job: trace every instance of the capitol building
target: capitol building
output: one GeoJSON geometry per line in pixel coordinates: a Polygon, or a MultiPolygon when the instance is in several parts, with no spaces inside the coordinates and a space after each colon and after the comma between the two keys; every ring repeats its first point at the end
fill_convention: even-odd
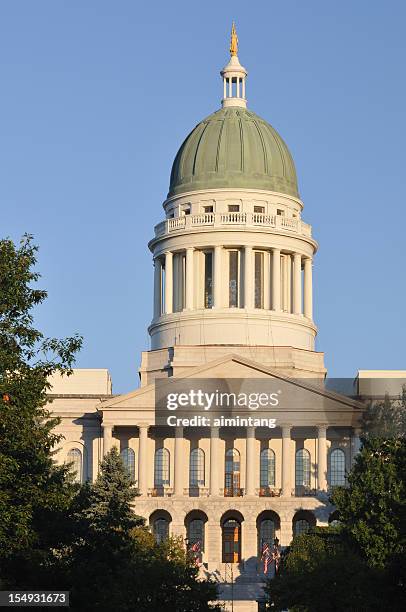
{"type": "Polygon", "coordinates": [[[152,319],[149,326],[151,349],[141,354],[138,388],[127,394],[114,396],[108,370],[76,369],[70,378],[52,377],[51,411],[62,419],[57,431],[65,436],[56,455],[59,462],[71,462],[79,481],[96,479],[103,455],[116,445],[139,491],[134,510],[145,519],[158,541],[171,535],[182,536],[189,547],[198,541],[202,574],[219,581],[221,600],[230,601],[232,581],[235,612],[259,610],[264,575],[261,557],[264,544],[288,546],[294,536],[316,525],[327,525],[337,518],[329,501],[330,488],[344,484],[359,447],[359,428],[364,404],[357,398],[331,391],[325,385],[326,371],[323,354],[315,349],[317,327],[313,317],[313,261],[319,248],[299,193],[294,161],[284,140],[269,123],[247,107],[247,72],[238,59],[238,41],[233,27],[229,62],[221,71],[221,108],[198,123],[182,143],[174,160],[161,222],[153,228],[148,246],[152,254],[154,287],[152,319]],[[259,380],[273,390],[283,385],[299,391],[305,399],[302,407],[281,404],[271,411],[276,427],[239,427],[167,425],[156,419],[156,384],[174,379],[187,385],[189,380],[259,380]]]}

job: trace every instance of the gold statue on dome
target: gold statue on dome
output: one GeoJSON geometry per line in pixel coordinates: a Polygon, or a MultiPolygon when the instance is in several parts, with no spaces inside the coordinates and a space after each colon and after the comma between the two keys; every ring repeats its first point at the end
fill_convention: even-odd
{"type": "Polygon", "coordinates": [[[238,38],[235,26],[235,24],[233,21],[232,26],[231,34],[230,51],[230,55],[233,56],[237,56],[238,50],[238,38]]]}

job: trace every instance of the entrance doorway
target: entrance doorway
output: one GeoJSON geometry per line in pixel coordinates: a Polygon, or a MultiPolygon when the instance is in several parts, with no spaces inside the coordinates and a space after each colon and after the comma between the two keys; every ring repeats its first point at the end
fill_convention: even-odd
{"type": "Polygon", "coordinates": [[[223,523],[222,534],[222,551],[223,563],[239,563],[241,559],[241,525],[237,520],[231,519],[223,523]]]}

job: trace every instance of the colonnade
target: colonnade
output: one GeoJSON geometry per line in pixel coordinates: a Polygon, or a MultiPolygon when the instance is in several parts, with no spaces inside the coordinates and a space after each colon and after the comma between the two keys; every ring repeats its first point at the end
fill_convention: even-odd
{"type": "MultiPolygon", "coordinates": [[[[296,252],[292,253],[282,253],[280,248],[274,248],[270,250],[272,262],[270,278],[271,282],[270,309],[276,312],[281,312],[283,300],[281,289],[282,285],[281,280],[284,274],[283,263],[286,262],[286,282],[291,280],[292,296],[292,314],[303,315],[309,319],[313,319],[312,292],[312,259],[296,252]],[[302,269],[304,270],[303,287],[302,297],[302,269]]],[[[162,314],[171,314],[173,310],[174,282],[173,265],[174,251],[166,251],[163,256],[157,256],[154,260],[154,318],[158,318],[162,314]],[[165,280],[163,283],[163,269],[165,273],[165,280]]],[[[255,249],[250,246],[246,246],[239,250],[244,254],[243,282],[244,287],[243,306],[249,309],[254,308],[255,302],[254,289],[255,285],[254,258],[255,249]]],[[[226,250],[223,246],[217,245],[212,249],[213,255],[213,274],[214,278],[213,295],[213,308],[220,308],[225,306],[222,302],[224,276],[223,257],[226,250]]],[[[195,306],[195,292],[197,285],[195,281],[194,247],[189,247],[181,253],[185,253],[185,310],[193,310],[195,306]]],[[[267,276],[264,285],[268,286],[269,281],[267,276]]],[[[269,251],[257,250],[264,253],[269,251]]]]}
{"type": "MultiPolygon", "coordinates": [[[[291,440],[291,425],[285,424],[280,426],[282,443],[281,462],[281,496],[288,497],[292,495],[291,475],[292,471],[291,440]]],[[[218,427],[211,427],[210,432],[210,458],[209,491],[210,496],[218,496],[220,489],[220,478],[223,482],[223,473],[219,470],[220,460],[220,433],[218,427]]],[[[317,428],[317,489],[322,492],[327,491],[327,458],[328,454],[327,437],[327,424],[319,424],[317,428]]],[[[183,482],[184,466],[184,433],[182,427],[176,427],[175,431],[174,452],[174,472],[173,495],[178,496],[183,496],[185,483],[183,482]]],[[[147,443],[149,426],[146,424],[138,425],[139,429],[138,476],[138,488],[141,495],[147,495],[147,465],[151,466],[152,457],[148,457],[148,447],[147,443]]],[[[245,475],[245,496],[254,496],[256,492],[254,477],[254,465],[258,459],[255,454],[255,427],[248,427],[246,431],[245,475]]],[[[113,425],[103,424],[103,454],[108,453],[113,443],[113,425]]],[[[352,458],[359,450],[359,436],[355,433],[352,438],[352,446],[351,450],[352,458]]]]}

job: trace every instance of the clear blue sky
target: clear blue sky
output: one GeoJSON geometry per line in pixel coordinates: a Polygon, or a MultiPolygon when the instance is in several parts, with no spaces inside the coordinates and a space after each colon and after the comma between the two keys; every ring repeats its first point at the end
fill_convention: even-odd
{"type": "Polygon", "coordinates": [[[38,268],[50,297],[37,313],[37,324],[49,335],[84,334],[85,344],[76,364],[80,367],[107,367],[112,373],[115,393],[137,387],[140,351],[149,347],[146,329],[152,313],[152,262],[147,246],[155,224],[163,218],[161,205],[167,192],[171,164],[181,142],[196,123],[219,107],[222,90],[219,71],[226,62],[231,20],[236,20],[240,42],[240,59],[249,71],[247,90],[250,108],[269,121],[287,141],[296,163],[301,195],[305,204],[304,219],[312,225],[320,246],[315,265],[315,317],[319,326],[318,349],[325,351],[330,376],[353,376],[358,368],[406,368],[405,283],[406,186],[405,155],[406,127],[405,35],[406,7],[405,1],[351,0],[296,0],[252,2],[151,2],[91,0],[1,0],[0,5],[0,235],[17,239],[23,232],[32,232],[41,249],[38,268]]]}

